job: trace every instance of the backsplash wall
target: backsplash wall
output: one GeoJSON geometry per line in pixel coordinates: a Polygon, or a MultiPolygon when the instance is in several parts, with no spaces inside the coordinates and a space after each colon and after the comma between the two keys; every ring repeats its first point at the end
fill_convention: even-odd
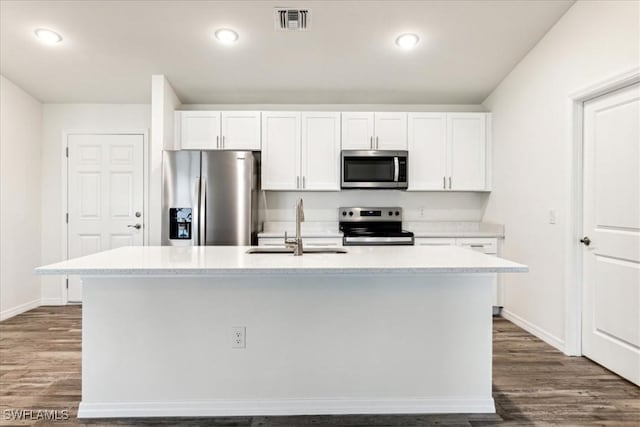
{"type": "Polygon", "coordinates": [[[347,206],[398,206],[404,208],[404,221],[481,221],[490,193],[480,192],[412,192],[394,190],[347,190],[339,192],[306,192],[260,191],[259,213],[261,222],[268,221],[295,221],[295,213],[294,208],[298,197],[302,197],[304,202],[305,214],[306,221],[338,221],[338,207],[347,206]]]}

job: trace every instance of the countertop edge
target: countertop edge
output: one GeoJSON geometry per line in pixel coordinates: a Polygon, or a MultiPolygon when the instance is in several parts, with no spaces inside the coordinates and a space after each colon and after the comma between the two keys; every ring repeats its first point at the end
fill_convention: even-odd
{"type": "Polygon", "coordinates": [[[191,276],[239,276],[274,275],[305,275],[321,273],[325,275],[329,274],[348,275],[401,275],[450,274],[497,273],[524,273],[529,271],[528,267],[456,267],[450,268],[444,267],[422,268],[334,268],[261,268],[239,269],[205,268],[164,269],[160,268],[127,269],[121,268],[97,269],[36,269],[34,274],[39,275],[112,276],[164,276],[168,277],[191,276]]]}

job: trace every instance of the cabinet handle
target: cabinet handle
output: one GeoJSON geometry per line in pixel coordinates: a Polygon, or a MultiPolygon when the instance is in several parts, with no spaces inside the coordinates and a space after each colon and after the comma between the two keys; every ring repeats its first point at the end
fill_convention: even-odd
{"type": "Polygon", "coordinates": [[[306,178],[304,175],[302,178],[302,188],[305,189],[306,187],[306,178]]]}
{"type": "Polygon", "coordinates": [[[452,179],[453,178],[449,177],[449,189],[453,188],[452,187],[452,179]]]}
{"type": "Polygon", "coordinates": [[[220,149],[218,148],[220,148],[219,137],[220,136],[216,136],[216,148],[220,149]]]}
{"type": "Polygon", "coordinates": [[[222,136],[222,147],[224,150],[225,144],[225,136],[222,136]]]}
{"type": "Polygon", "coordinates": [[[300,187],[300,178],[298,175],[296,178],[296,188],[299,189],[300,187]]]}
{"type": "Polygon", "coordinates": [[[375,149],[378,149],[379,147],[379,141],[378,136],[376,136],[375,141],[376,141],[375,144],[375,149]]]}
{"type": "Polygon", "coordinates": [[[443,176],[443,189],[446,189],[446,176],[443,176]]]}
{"type": "Polygon", "coordinates": [[[370,148],[373,150],[374,149],[373,136],[371,136],[370,139],[370,148]]]}

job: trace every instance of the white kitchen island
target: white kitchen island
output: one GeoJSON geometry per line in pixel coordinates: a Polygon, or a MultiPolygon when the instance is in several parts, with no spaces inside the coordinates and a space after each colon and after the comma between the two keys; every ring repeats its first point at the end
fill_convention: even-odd
{"type": "Polygon", "coordinates": [[[39,268],[37,273],[80,275],[83,281],[82,396],[79,417],[201,416],[397,413],[467,413],[494,412],[491,386],[492,364],[492,277],[499,272],[525,273],[527,266],[457,247],[427,247],[409,246],[347,247],[348,254],[306,254],[298,258],[288,254],[246,254],[248,247],[125,247],[39,268]],[[233,327],[246,327],[246,348],[234,348],[233,327]]]}

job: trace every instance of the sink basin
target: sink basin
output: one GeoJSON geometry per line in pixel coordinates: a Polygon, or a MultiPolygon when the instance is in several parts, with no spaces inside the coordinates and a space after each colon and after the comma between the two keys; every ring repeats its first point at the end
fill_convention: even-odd
{"type": "MultiPolygon", "coordinates": [[[[293,254],[294,251],[293,248],[281,247],[255,247],[250,249],[245,253],[250,254],[293,254]]],[[[346,254],[347,250],[341,248],[315,247],[310,248],[303,248],[303,254],[346,254]]]]}

